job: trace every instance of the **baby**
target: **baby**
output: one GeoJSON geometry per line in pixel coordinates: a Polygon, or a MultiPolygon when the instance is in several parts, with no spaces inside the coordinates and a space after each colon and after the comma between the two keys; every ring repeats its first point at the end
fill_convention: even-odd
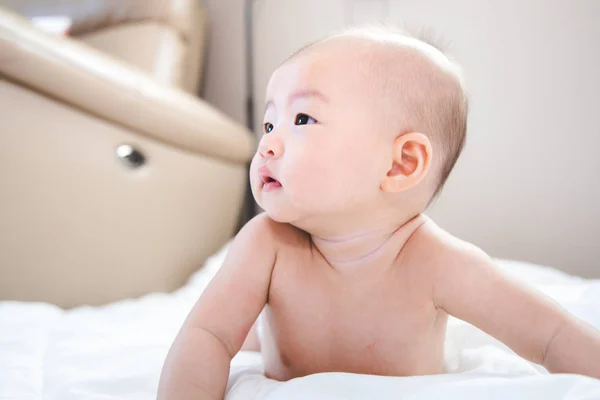
{"type": "Polygon", "coordinates": [[[467,121],[467,102],[459,67],[434,46],[402,32],[383,29],[352,29],[302,49],[276,70],[268,84],[263,136],[251,166],[250,177],[254,198],[265,211],[243,227],[231,246],[223,266],[193,308],[171,348],[161,376],[159,399],[223,398],[231,361],[246,340],[246,349],[254,348],[258,330],[266,377],[282,381],[315,373],[335,371],[394,376],[437,374],[443,371],[444,343],[448,314],[468,322],[507,344],[514,352],[555,372],[575,373],[600,378],[600,332],[574,317],[551,300],[503,275],[483,251],[448,234],[422,213],[443,186],[464,146],[467,121]]]}

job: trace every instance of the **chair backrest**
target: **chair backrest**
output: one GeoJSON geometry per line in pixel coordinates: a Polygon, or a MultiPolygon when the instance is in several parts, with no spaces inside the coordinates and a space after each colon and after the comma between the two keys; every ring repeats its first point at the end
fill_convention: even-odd
{"type": "Polygon", "coordinates": [[[28,18],[51,17],[68,17],[71,21],[69,35],[105,53],[143,69],[159,81],[179,88],[191,93],[198,93],[202,71],[206,29],[206,12],[201,0],[6,0],[0,0],[0,6],[18,13],[28,18]]]}

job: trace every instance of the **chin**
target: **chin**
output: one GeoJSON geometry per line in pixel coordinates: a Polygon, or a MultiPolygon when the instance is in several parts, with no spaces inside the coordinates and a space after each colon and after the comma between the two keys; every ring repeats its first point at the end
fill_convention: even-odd
{"type": "Polygon", "coordinates": [[[280,207],[263,207],[261,206],[264,210],[267,215],[273,220],[280,223],[291,223],[294,219],[290,212],[288,212],[280,207]]]}
{"type": "Polygon", "coordinates": [[[263,201],[257,201],[257,203],[266,214],[273,220],[280,223],[292,223],[297,217],[297,213],[285,204],[281,204],[280,202],[272,201],[265,201],[265,199],[260,199],[263,201]]]}

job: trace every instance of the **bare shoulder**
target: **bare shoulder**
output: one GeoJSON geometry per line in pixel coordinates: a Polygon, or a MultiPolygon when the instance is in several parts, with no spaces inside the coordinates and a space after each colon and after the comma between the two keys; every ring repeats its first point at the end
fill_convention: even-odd
{"type": "MultiPolygon", "coordinates": [[[[416,241],[419,247],[419,252],[424,259],[423,264],[426,268],[431,280],[434,303],[438,306],[448,306],[448,311],[452,311],[452,304],[462,301],[475,304],[482,298],[481,291],[492,293],[491,287],[495,287],[498,282],[505,281],[504,275],[499,269],[494,267],[492,258],[480,248],[451,234],[435,224],[432,220],[428,219],[427,223],[422,226],[416,234],[416,241]]],[[[460,308],[467,309],[467,305],[460,308]]]]}
{"type": "Polygon", "coordinates": [[[247,250],[256,251],[278,252],[289,246],[305,239],[306,234],[297,228],[289,224],[277,222],[271,218],[265,213],[261,213],[253,218],[243,227],[235,238],[233,246],[238,247],[243,247],[247,250]]]}
{"type": "Polygon", "coordinates": [[[425,221],[415,233],[411,239],[414,246],[418,246],[422,250],[429,249],[426,253],[434,260],[448,262],[463,262],[471,260],[475,262],[478,261],[489,260],[489,256],[482,250],[476,246],[453,235],[439,226],[429,217],[425,217],[425,221]]]}
{"type": "Polygon", "coordinates": [[[220,271],[228,271],[235,272],[237,275],[251,273],[259,273],[259,270],[264,270],[265,273],[269,273],[275,262],[278,248],[278,230],[280,230],[276,222],[272,221],[268,216],[261,214],[252,219],[243,226],[232,241],[223,264],[220,271]]]}
{"type": "Polygon", "coordinates": [[[419,255],[422,260],[421,264],[429,269],[429,272],[435,280],[447,281],[448,274],[452,272],[464,271],[467,268],[483,268],[491,265],[491,259],[483,250],[476,246],[453,235],[437,225],[434,221],[427,217],[425,221],[414,234],[410,241],[411,247],[411,251],[419,255]]]}
{"type": "Polygon", "coordinates": [[[202,294],[186,321],[187,328],[200,328],[209,332],[223,344],[231,358],[238,352],[252,325],[267,302],[272,273],[277,261],[281,240],[290,234],[287,226],[274,221],[264,213],[255,217],[244,226],[233,240],[221,267],[202,294]]]}

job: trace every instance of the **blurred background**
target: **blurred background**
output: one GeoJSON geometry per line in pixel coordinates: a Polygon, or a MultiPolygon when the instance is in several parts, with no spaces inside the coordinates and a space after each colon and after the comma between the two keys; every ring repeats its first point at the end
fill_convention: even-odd
{"type": "Polygon", "coordinates": [[[449,44],[449,53],[463,66],[471,101],[467,146],[444,191],[429,213],[444,229],[479,246],[493,256],[553,266],[575,275],[599,278],[600,236],[600,171],[598,114],[600,110],[600,2],[595,0],[511,0],[483,2],[476,0],[205,0],[0,0],[0,283],[0,299],[51,301],[65,307],[81,304],[98,304],[153,291],[169,291],[178,287],[251,216],[254,205],[247,195],[247,165],[259,137],[265,88],[272,71],[297,48],[348,25],[381,22],[429,29],[449,44]]]}

